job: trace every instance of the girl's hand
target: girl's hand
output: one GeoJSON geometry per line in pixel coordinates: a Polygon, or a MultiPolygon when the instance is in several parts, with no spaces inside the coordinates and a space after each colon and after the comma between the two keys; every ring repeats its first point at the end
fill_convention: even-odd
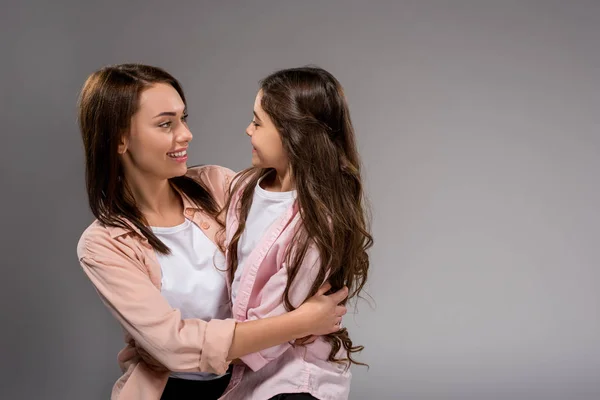
{"type": "Polygon", "coordinates": [[[339,304],[348,297],[348,288],[345,287],[334,293],[329,295],[325,295],[331,288],[330,283],[325,283],[318,291],[315,295],[310,298],[294,311],[300,316],[302,325],[305,327],[305,334],[299,337],[305,337],[311,335],[319,336],[320,335],[325,335],[339,331],[342,317],[347,311],[347,307],[339,304]]]}

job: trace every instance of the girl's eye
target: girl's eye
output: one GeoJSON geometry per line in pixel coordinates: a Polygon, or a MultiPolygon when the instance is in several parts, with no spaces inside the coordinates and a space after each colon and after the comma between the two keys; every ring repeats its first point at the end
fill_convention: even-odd
{"type": "Polygon", "coordinates": [[[167,122],[162,123],[158,125],[161,128],[167,128],[171,127],[172,123],[171,121],[167,121],[167,122]]]}
{"type": "Polygon", "coordinates": [[[183,122],[187,122],[188,116],[188,114],[184,114],[181,119],[183,122]]]}
{"type": "Polygon", "coordinates": [[[251,122],[255,127],[259,127],[260,125],[254,120],[251,121],[251,122]]]}

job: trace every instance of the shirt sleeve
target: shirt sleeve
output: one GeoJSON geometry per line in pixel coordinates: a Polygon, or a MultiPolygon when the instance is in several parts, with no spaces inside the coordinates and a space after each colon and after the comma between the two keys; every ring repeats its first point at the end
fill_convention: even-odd
{"type": "Polygon", "coordinates": [[[102,299],[113,315],[136,342],[158,361],[171,371],[208,372],[219,374],[225,373],[229,365],[227,358],[232,341],[236,323],[233,319],[204,321],[197,319],[182,319],[179,310],[172,308],[151,281],[145,269],[145,265],[134,250],[128,246],[111,238],[97,235],[90,238],[82,238],[78,247],[80,264],[102,299]]]}

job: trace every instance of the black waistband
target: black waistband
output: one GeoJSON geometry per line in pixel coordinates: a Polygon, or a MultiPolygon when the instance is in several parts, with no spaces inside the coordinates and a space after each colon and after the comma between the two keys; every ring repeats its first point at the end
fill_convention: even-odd
{"type": "Polygon", "coordinates": [[[196,400],[200,398],[208,400],[217,399],[223,394],[228,385],[231,378],[231,373],[227,373],[226,375],[210,380],[195,380],[170,377],[164,390],[161,400],[170,400],[174,399],[181,400],[192,399],[196,400]]]}

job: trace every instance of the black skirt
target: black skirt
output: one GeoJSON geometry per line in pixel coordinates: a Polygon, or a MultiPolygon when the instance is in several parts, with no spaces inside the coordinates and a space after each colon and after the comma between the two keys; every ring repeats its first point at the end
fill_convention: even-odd
{"type": "Polygon", "coordinates": [[[196,400],[200,399],[205,400],[216,400],[223,394],[228,385],[231,378],[231,373],[229,372],[221,377],[210,380],[190,380],[170,377],[161,397],[161,400],[186,400],[191,399],[196,400]]]}
{"type": "Polygon", "coordinates": [[[291,393],[289,394],[280,394],[271,398],[271,399],[268,400],[318,400],[318,399],[308,393],[291,393]]]}

